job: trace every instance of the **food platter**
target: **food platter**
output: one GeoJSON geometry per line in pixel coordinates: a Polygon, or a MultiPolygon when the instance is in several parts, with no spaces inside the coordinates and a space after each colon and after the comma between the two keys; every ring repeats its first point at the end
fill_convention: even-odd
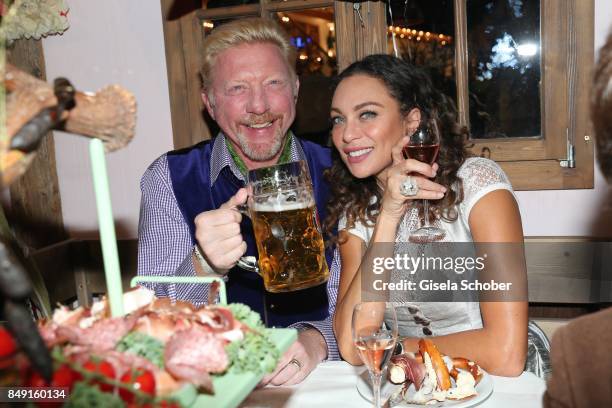
{"type": "MultiPolygon", "coordinates": [[[[215,395],[199,394],[195,386],[187,385],[173,396],[185,407],[209,407],[230,408],[237,407],[255,387],[263,377],[263,374],[247,373],[236,374],[230,373],[213,377],[213,384],[215,391],[215,395]]],[[[145,282],[168,283],[211,283],[215,281],[220,282],[219,295],[219,304],[227,304],[225,286],[223,281],[217,278],[195,277],[186,278],[174,277],[136,277],[131,281],[131,286],[145,282]]],[[[266,333],[281,355],[297,340],[297,331],[293,329],[278,329],[266,329],[266,333]]]]}
{"type": "MultiPolygon", "coordinates": [[[[493,383],[491,375],[483,371],[483,376],[481,380],[475,387],[477,394],[471,398],[463,400],[448,400],[426,405],[427,407],[451,408],[465,408],[477,406],[487,399],[493,393],[493,383]]],[[[372,388],[368,373],[365,371],[357,378],[356,388],[361,397],[370,402],[372,401],[372,388]]],[[[381,387],[381,397],[382,401],[386,401],[402,389],[402,385],[397,385],[390,383],[385,375],[381,387]]],[[[409,407],[413,408],[420,407],[424,407],[425,405],[411,404],[404,401],[396,404],[390,404],[390,406],[405,408],[409,407]]],[[[414,388],[412,384],[407,391],[414,394],[414,388]]]]}
{"type": "MultiPolygon", "coordinates": [[[[91,308],[79,307],[74,310],[61,305],[55,310],[51,319],[40,322],[38,329],[47,346],[52,352],[55,368],[51,385],[70,389],[69,406],[74,407],[89,406],[92,400],[100,406],[122,406],[207,407],[236,408],[259,383],[266,373],[273,371],[282,355],[297,339],[297,330],[288,328],[278,329],[265,327],[259,314],[242,304],[227,304],[224,285],[216,279],[196,277],[185,283],[211,283],[208,304],[199,306],[166,298],[157,298],[149,288],[142,287],[126,292],[120,298],[122,315],[110,316],[113,299],[104,299],[93,304],[91,308]],[[60,385],[53,383],[60,380],[65,381],[60,385]]],[[[20,383],[33,386],[45,386],[46,382],[26,365],[20,383]]],[[[182,284],[184,279],[163,277],[163,282],[179,280],[182,284]]],[[[159,277],[149,279],[159,282],[159,277]]]]}
{"type": "MultiPolygon", "coordinates": [[[[406,351],[392,356],[389,365],[383,374],[384,385],[381,384],[381,399],[388,401],[388,406],[411,407],[417,407],[425,405],[440,407],[469,407],[477,405],[489,397],[493,390],[493,383],[490,375],[483,370],[476,362],[463,357],[453,357],[442,354],[432,340],[427,338],[420,338],[418,342],[418,350],[414,352],[406,351]]],[[[363,375],[358,377],[357,390],[365,399],[372,400],[371,382],[364,379],[363,375]]]]}

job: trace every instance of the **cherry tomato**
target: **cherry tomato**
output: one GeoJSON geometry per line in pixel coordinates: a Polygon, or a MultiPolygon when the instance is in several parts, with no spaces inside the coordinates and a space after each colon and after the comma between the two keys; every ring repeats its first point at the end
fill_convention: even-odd
{"type": "Polygon", "coordinates": [[[51,383],[47,383],[43,378],[38,372],[32,372],[30,377],[28,387],[66,387],[72,390],[72,385],[76,382],[77,378],[77,374],[67,365],[63,364],[54,372],[51,383]]]}
{"type": "MultiPolygon", "coordinates": [[[[83,369],[90,372],[101,376],[110,379],[116,379],[115,371],[113,365],[106,361],[94,358],[92,358],[83,365],[83,369]]],[[[92,384],[97,384],[100,389],[105,392],[111,392],[114,388],[112,385],[104,383],[103,381],[99,381],[94,380],[92,384]]]]}
{"type": "MultiPolygon", "coordinates": [[[[67,365],[63,363],[53,374],[51,383],[47,383],[39,373],[32,371],[27,386],[30,387],[55,387],[68,388],[68,394],[72,391],[74,383],[78,381],[79,375],[67,365]]],[[[37,403],[37,406],[48,408],[60,408],[63,404],[63,402],[46,402],[44,403],[37,403]]]]}
{"type": "Polygon", "coordinates": [[[16,344],[10,332],[4,327],[0,326],[0,358],[4,358],[10,356],[14,354],[17,348],[16,344]]]}
{"type": "MultiPolygon", "coordinates": [[[[141,369],[134,369],[127,372],[121,377],[120,381],[128,385],[133,389],[152,396],[155,396],[155,377],[149,370],[141,369]]],[[[136,399],[134,393],[122,388],[118,392],[124,402],[133,403],[136,399]]]]}
{"type": "Polygon", "coordinates": [[[173,401],[163,400],[158,405],[159,408],[180,408],[180,406],[177,402],[173,401]]]}
{"type": "Polygon", "coordinates": [[[15,357],[13,356],[10,356],[6,357],[0,358],[0,370],[2,370],[12,368],[15,364],[15,357]]]}

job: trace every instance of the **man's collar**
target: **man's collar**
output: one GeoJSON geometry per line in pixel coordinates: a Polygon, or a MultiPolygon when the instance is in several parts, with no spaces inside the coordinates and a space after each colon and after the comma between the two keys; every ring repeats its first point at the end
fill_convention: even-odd
{"type": "MultiPolygon", "coordinates": [[[[214,139],[211,153],[210,166],[210,185],[214,184],[223,168],[229,167],[231,172],[236,178],[246,184],[246,178],[240,171],[238,167],[232,158],[230,153],[227,148],[224,133],[219,133],[214,139]]],[[[297,138],[291,133],[292,137],[290,138],[291,142],[290,151],[290,161],[294,161],[305,160],[305,154],[297,138]]]]}

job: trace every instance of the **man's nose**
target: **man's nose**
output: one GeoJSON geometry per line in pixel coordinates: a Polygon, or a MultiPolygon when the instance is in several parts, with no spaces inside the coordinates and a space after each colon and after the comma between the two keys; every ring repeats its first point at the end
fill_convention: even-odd
{"type": "Polygon", "coordinates": [[[269,109],[268,97],[265,91],[262,87],[254,87],[251,91],[248,102],[247,107],[247,112],[255,114],[262,114],[268,111],[269,109]]]}

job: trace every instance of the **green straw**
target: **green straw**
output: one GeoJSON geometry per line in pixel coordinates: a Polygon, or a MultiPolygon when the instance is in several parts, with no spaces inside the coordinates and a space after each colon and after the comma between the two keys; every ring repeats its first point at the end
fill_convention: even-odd
{"type": "Polygon", "coordinates": [[[105,159],[103,143],[98,139],[92,139],[89,144],[94,187],[95,192],[101,243],[105,273],[107,290],[107,294],[110,304],[112,317],[118,317],[123,315],[123,293],[114,224],[105,159]]]}

